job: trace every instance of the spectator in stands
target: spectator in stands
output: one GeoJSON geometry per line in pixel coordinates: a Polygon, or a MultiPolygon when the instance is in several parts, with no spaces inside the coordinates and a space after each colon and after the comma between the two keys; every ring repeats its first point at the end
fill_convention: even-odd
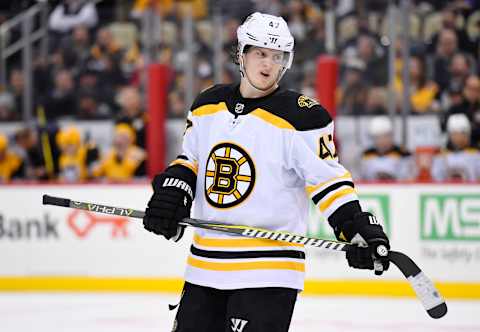
{"type": "Polygon", "coordinates": [[[362,79],[365,68],[365,64],[360,58],[351,58],[346,60],[344,73],[341,86],[337,90],[337,98],[339,101],[340,109],[339,114],[361,115],[364,113],[368,92],[368,86],[362,79]]]}
{"type": "Polygon", "coordinates": [[[464,53],[456,53],[452,58],[449,66],[450,80],[450,85],[458,85],[463,86],[468,76],[473,72],[472,70],[474,67],[474,61],[468,56],[464,53]]]}
{"type": "Polygon", "coordinates": [[[11,179],[19,176],[21,168],[21,158],[13,152],[8,148],[8,140],[6,136],[0,133],[0,184],[2,183],[9,182],[11,179]]]}
{"type": "Polygon", "coordinates": [[[399,146],[395,145],[393,137],[393,127],[390,119],[386,116],[373,117],[369,125],[369,134],[373,142],[373,146],[364,151],[361,160],[361,178],[367,180],[389,181],[400,180],[408,180],[413,179],[415,175],[414,166],[414,162],[409,152],[399,146]]]}
{"type": "Polygon", "coordinates": [[[326,33],[325,32],[325,23],[323,15],[316,12],[312,12],[309,19],[309,24],[307,25],[307,29],[306,38],[303,40],[298,42],[295,47],[296,48],[294,62],[297,63],[302,63],[310,61],[315,62],[318,56],[322,54],[326,53],[325,44],[326,33]]]}
{"type": "Polygon", "coordinates": [[[87,180],[92,169],[98,159],[98,149],[93,144],[84,144],[82,141],[80,131],[75,127],[68,127],[59,131],[56,136],[56,142],[61,152],[58,161],[58,170],[59,168],[58,179],[62,182],[67,182],[71,183],[76,182],[81,182],[87,180]]]}
{"type": "MultiPolygon", "coordinates": [[[[410,59],[410,101],[412,113],[423,113],[435,110],[435,98],[438,91],[438,88],[434,81],[427,80],[426,73],[425,63],[422,57],[416,56],[412,56],[410,59]]],[[[399,109],[404,101],[403,98],[403,84],[400,77],[396,76],[395,81],[395,88],[397,95],[397,102],[399,109]]]]}
{"type": "Polygon", "coordinates": [[[59,4],[57,5],[50,15],[49,20],[49,27],[52,33],[51,36],[53,39],[53,47],[54,50],[62,38],[69,35],[72,31],[74,29],[79,26],[84,26],[91,29],[97,25],[98,21],[98,16],[94,2],[85,0],[64,0],[59,4]]]}
{"type": "Polygon", "coordinates": [[[343,53],[343,58],[347,59],[351,57],[357,57],[365,63],[365,69],[363,79],[363,81],[369,83],[374,86],[384,86],[387,82],[387,68],[385,55],[385,51],[378,45],[373,37],[367,33],[363,33],[357,37],[354,47],[347,47],[343,53]]]}
{"type": "Polygon", "coordinates": [[[169,113],[169,117],[174,118],[181,118],[181,119],[185,118],[186,114],[187,106],[185,102],[184,97],[181,91],[174,89],[169,93],[168,97],[169,113]]]}
{"type": "Polygon", "coordinates": [[[15,118],[22,118],[23,114],[23,102],[24,86],[24,82],[23,73],[18,69],[13,69],[10,74],[9,85],[8,89],[9,93],[13,96],[14,100],[14,111],[16,115],[15,118]]]}
{"type": "Polygon", "coordinates": [[[471,129],[470,122],[465,114],[460,113],[451,115],[447,122],[448,141],[444,150],[434,158],[432,168],[432,178],[436,181],[476,181],[480,180],[480,152],[475,148],[471,146],[471,129]]]}
{"type": "Polygon", "coordinates": [[[60,48],[63,53],[65,65],[66,67],[71,69],[77,74],[85,68],[90,55],[90,46],[91,48],[90,36],[87,28],[83,25],[79,25],[73,29],[71,37],[63,40],[60,48]]]}
{"type": "MultiPolygon", "coordinates": [[[[445,6],[441,13],[442,17],[442,29],[449,29],[455,33],[458,44],[459,49],[465,52],[473,53],[475,47],[468,35],[465,29],[465,23],[461,28],[456,24],[458,19],[459,13],[455,8],[455,4],[450,4],[445,6]]],[[[439,41],[441,32],[437,33],[432,37],[431,46],[435,49],[439,41]]]]}
{"type": "Polygon", "coordinates": [[[371,87],[368,91],[365,104],[365,107],[362,114],[371,115],[382,115],[387,113],[387,92],[385,88],[381,87],[371,87]]]}
{"type": "Polygon", "coordinates": [[[465,53],[456,53],[451,60],[449,68],[449,73],[450,77],[448,86],[446,90],[437,97],[440,101],[441,109],[447,110],[451,107],[460,103],[461,101],[462,91],[466,80],[469,75],[473,72],[474,66],[474,60],[465,53]]]}
{"type": "Polygon", "coordinates": [[[450,116],[454,114],[462,113],[466,115],[470,122],[471,130],[471,140],[473,146],[480,146],[480,78],[475,75],[470,75],[466,80],[465,85],[463,89],[463,93],[462,100],[459,104],[453,106],[447,111],[444,122],[443,127],[445,127],[445,123],[447,123],[450,116]]]}
{"type": "Polygon", "coordinates": [[[96,177],[103,177],[110,181],[127,181],[139,176],[143,176],[146,174],[145,169],[145,163],[146,155],[144,150],[136,145],[135,144],[135,131],[128,125],[123,123],[116,125],[115,130],[112,149],[102,158],[100,162],[93,170],[93,175],[96,177]]]}
{"type": "Polygon", "coordinates": [[[57,119],[61,117],[77,115],[77,104],[76,93],[73,78],[71,72],[68,70],[59,70],[54,77],[54,86],[48,95],[45,101],[45,108],[47,119],[57,119]]]}
{"type": "Polygon", "coordinates": [[[307,4],[302,0],[292,0],[288,1],[284,7],[285,12],[283,14],[285,18],[288,23],[290,30],[296,41],[301,42],[306,38],[307,32],[307,28],[306,24],[307,20],[307,4]]]}
{"type": "Polygon", "coordinates": [[[22,179],[35,180],[42,180],[47,178],[47,174],[42,150],[39,145],[38,136],[36,132],[30,128],[26,127],[17,130],[14,135],[14,143],[12,147],[12,151],[21,158],[22,162],[19,175],[22,179]]]}
{"type": "Polygon", "coordinates": [[[18,120],[21,116],[15,112],[14,109],[14,97],[7,91],[3,91],[5,92],[0,92],[0,122],[5,121],[11,121],[18,120]]]}
{"type": "Polygon", "coordinates": [[[450,82],[450,76],[448,71],[451,59],[458,51],[458,42],[456,34],[454,30],[450,29],[442,29],[439,34],[438,41],[435,54],[433,56],[433,70],[434,80],[439,87],[440,91],[447,89],[450,82]]]}
{"type": "Polygon", "coordinates": [[[118,44],[114,39],[112,34],[109,29],[104,27],[99,29],[96,36],[96,40],[94,44],[91,48],[90,53],[91,58],[89,62],[89,67],[94,70],[101,71],[105,70],[108,66],[107,61],[108,60],[115,62],[119,64],[122,58],[122,50],[118,44]]]}
{"type": "Polygon", "coordinates": [[[89,70],[96,72],[97,80],[98,80],[97,89],[100,90],[101,101],[106,103],[112,107],[114,106],[114,98],[119,87],[126,84],[126,80],[121,69],[121,64],[123,57],[123,51],[113,37],[112,33],[106,28],[102,28],[98,30],[95,44],[92,46],[89,60],[87,65],[89,70]]]}
{"type": "Polygon", "coordinates": [[[118,103],[121,108],[116,123],[125,123],[132,127],[135,131],[136,142],[141,148],[145,148],[146,122],[146,115],[143,108],[143,102],[140,93],[136,87],[128,86],[119,91],[118,98],[118,103]]]}
{"type": "Polygon", "coordinates": [[[110,119],[112,115],[111,109],[108,104],[101,102],[101,98],[99,97],[98,92],[92,89],[86,89],[79,90],[78,97],[78,111],[77,115],[78,119],[87,120],[95,120],[110,119]]]}

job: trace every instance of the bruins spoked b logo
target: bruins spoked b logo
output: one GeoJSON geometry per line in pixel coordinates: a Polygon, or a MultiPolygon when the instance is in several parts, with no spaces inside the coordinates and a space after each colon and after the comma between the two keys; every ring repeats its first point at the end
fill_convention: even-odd
{"type": "Polygon", "coordinates": [[[208,158],[205,176],[205,195],[208,203],[217,208],[228,208],[239,204],[246,199],[253,189],[255,181],[255,170],[253,161],[244,149],[232,143],[220,143],[213,147],[208,158]]]}

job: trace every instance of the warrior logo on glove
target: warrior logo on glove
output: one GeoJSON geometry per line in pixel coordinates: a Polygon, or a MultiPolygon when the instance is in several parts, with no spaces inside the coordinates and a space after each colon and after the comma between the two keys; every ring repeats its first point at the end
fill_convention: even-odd
{"type": "Polygon", "coordinates": [[[245,150],[237,145],[229,143],[220,143],[213,147],[209,155],[205,175],[205,196],[208,203],[214,207],[219,208],[228,208],[239,204],[247,198],[253,189],[255,182],[255,168],[252,160],[245,150]]]}

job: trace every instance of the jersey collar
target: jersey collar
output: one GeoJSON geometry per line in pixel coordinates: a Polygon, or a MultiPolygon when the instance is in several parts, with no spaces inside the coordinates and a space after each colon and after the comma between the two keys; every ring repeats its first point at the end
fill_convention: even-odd
{"type": "Polygon", "coordinates": [[[275,95],[281,90],[280,85],[273,91],[267,95],[257,98],[246,98],[242,97],[239,88],[241,84],[237,84],[232,86],[231,91],[226,98],[226,102],[229,112],[236,116],[243,115],[247,114],[256,109],[260,107],[268,100],[275,95]]]}

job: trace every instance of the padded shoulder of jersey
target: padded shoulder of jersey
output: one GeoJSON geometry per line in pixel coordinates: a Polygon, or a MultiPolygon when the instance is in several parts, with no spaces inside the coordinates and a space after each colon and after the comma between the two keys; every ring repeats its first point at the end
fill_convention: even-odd
{"type": "Polygon", "coordinates": [[[206,89],[199,94],[196,98],[192,104],[191,109],[192,111],[204,105],[211,104],[216,104],[220,102],[224,101],[227,94],[232,91],[234,85],[228,84],[217,84],[206,89]]]}
{"type": "Polygon", "coordinates": [[[394,145],[391,149],[381,154],[378,151],[375,147],[371,147],[367,149],[362,152],[362,157],[365,158],[381,156],[395,155],[403,157],[408,157],[412,154],[409,151],[404,148],[400,146],[394,145]]]}
{"type": "Polygon", "coordinates": [[[313,99],[294,91],[288,90],[284,90],[272,96],[262,107],[265,110],[287,121],[298,131],[305,131],[324,128],[332,122],[332,118],[326,109],[313,99]]]}
{"type": "Polygon", "coordinates": [[[377,149],[373,147],[370,147],[362,152],[362,156],[363,158],[374,157],[378,155],[377,149]]]}

